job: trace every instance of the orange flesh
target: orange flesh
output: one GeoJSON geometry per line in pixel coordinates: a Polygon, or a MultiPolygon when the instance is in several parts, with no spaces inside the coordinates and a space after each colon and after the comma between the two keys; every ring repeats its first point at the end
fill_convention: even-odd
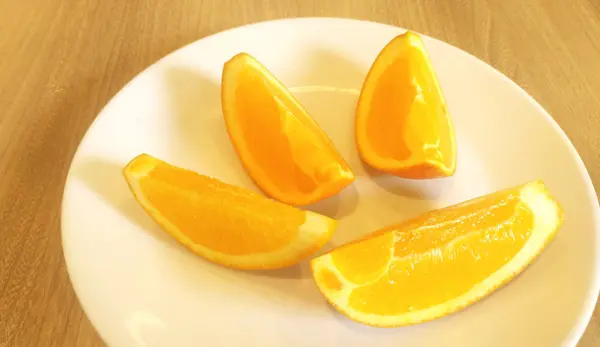
{"type": "Polygon", "coordinates": [[[364,284],[377,279],[387,270],[387,266],[392,255],[392,248],[394,240],[394,236],[391,232],[379,237],[368,239],[360,243],[361,247],[343,247],[338,250],[333,257],[332,261],[336,267],[345,278],[356,284],[364,284]]]}
{"type": "Polygon", "coordinates": [[[334,291],[338,291],[342,289],[343,285],[339,280],[334,273],[327,269],[324,269],[317,274],[318,278],[318,282],[319,281],[324,284],[327,288],[334,291]]]}
{"type": "Polygon", "coordinates": [[[411,178],[429,178],[452,175],[455,169],[455,147],[454,132],[440,87],[426,52],[419,37],[415,34],[409,32],[395,38],[382,51],[374,63],[364,84],[358,106],[356,130],[358,146],[362,157],[371,165],[378,169],[411,178]]]}
{"type": "MultiPolygon", "coordinates": [[[[166,164],[157,166],[139,180],[140,188],[150,203],[169,221],[173,224],[193,242],[215,251],[232,255],[242,255],[276,250],[290,243],[297,235],[299,226],[304,223],[306,216],[305,212],[265,198],[257,194],[184,169],[169,166],[166,164]]],[[[136,171],[135,167],[129,170],[136,171]]]]}
{"type": "MultiPolygon", "coordinates": [[[[412,151],[408,146],[406,136],[407,131],[406,127],[407,115],[410,111],[412,105],[417,94],[416,87],[409,79],[410,73],[408,67],[409,61],[406,57],[397,60],[388,67],[379,80],[373,96],[367,122],[367,135],[373,150],[382,157],[406,160],[412,156],[412,151]]],[[[421,129],[428,134],[433,133],[428,129],[421,129]]]]}
{"type": "Polygon", "coordinates": [[[341,275],[351,282],[364,286],[355,288],[350,295],[348,305],[359,312],[383,315],[395,315],[434,306],[460,296],[495,272],[515,256],[529,238],[533,225],[533,214],[520,201],[517,190],[500,192],[489,198],[476,200],[469,203],[429,213],[408,222],[374,233],[373,238],[343,247],[331,253],[332,260],[341,275]],[[395,257],[388,266],[391,246],[395,257]]]}
{"type": "Polygon", "coordinates": [[[229,133],[242,161],[255,182],[270,195],[284,202],[296,205],[302,205],[315,202],[338,192],[353,181],[354,176],[345,162],[337,152],[328,138],[293,97],[269,72],[250,56],[242,54],[233,58],[224,68],[223,99],[223,108],[229,133]],[[233,92],[226,88],[234,88],[233,92]]]}

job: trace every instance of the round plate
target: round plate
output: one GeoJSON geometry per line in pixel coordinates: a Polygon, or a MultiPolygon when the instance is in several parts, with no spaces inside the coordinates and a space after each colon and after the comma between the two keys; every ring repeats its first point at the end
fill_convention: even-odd
{"type": "Polygon", "coordinates": [[[361,85],[374,58],[387,42],[404,29],[363,21],[312,18],[266,22],[234,29],[198,41],[167,56],[134,79],[106,106],[83,140],[71,166],[64,195],[62,220],[64,251],[71,279],[86,312],[104,340],[111,346],[267,346],[271,347],[344,346],[545,346],[574,345],[582,333],[594,307],[599,287],[599,256],[600,212],[592,183],[574,147],[546,111],[514,83],[489,66],[461,50],[431,38],[423,38],[442,85],[456,130],[458,153],[457,175],[443,180],[413,181],[377,174],[362,165],[356,151],[353,133],[354,110],[361,85]],[[241,50],[252,54],[288,86],[330,137],[357,175],[356,182],[338,195],[308,208],[341,220],[327,250],[373,230],[427,211],[532,180],[543,179],[563,206],[566,222],[554,241],[522,275],[487,298],[458,313],[425,324],[397,329],[377,329],[354,323],[330,308],[314,285],[306,262],[288,269],[269,272],[241,272],[216,266],[189,252],[159,229],[136,203],[120,172],[129,159],[143,152],[233,184],[257,190],[243,169],[226,134],[220,106],[220,77],[223,63],[241,50]]]}

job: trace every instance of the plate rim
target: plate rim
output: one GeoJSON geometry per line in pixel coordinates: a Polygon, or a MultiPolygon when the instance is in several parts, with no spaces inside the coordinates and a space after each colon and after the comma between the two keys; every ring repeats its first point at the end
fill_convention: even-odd
{"type": "Polygon", "coordinates": [[[430,35],[426,35],[414,30],[390,24],[369,20],[340,17],[333,17],[307,16],[257,21],[215,32],[192,41],[169,52],[139,72],[120,88],[104,105],[90,124],[81,138],[69,165],[68,173],[65,178],[60,207],[61,246],[67,272],[75,294],[88,320],[102,340],[106,343],[104,333],[100,331],[92,320],[87,305],[81,298],[76,279],[72,275],[71,267],[66,244],[66,235],[64,222],[68,209],[65,197],[72,186],[74,164],[81,154],[82,146],[86,141],[90,132],[111,106],[128,91],[137,79],[153,70],[161,63],[177,53],[197,44],[201,41],[218,39],[222,35],[233,32],[246,30],[252,27],[274,25],[285,23],[285,25],[305,25],[310,22],[344,22],[349,25],[371,25],[382,26],[399,31],[412,31],[422,36],[459,51],[475,64],[481,64],[492,70],[499,77],[526,96],[527,100],[543,115],[574,156],[578,169],[583,175],[587,195],[593,208],[592,220],[595,227],[596,241],[594,249],[594,272],[591,289],[589,288],[582,312],[574,323],[564,341],[571,347],[575,347],[582,337],[591,319],[600,295],[600,202],[590,175],[581,156],[568,136],[549,112],[524,89],[514,81],[490,64],[463,49],[430,35]]]}

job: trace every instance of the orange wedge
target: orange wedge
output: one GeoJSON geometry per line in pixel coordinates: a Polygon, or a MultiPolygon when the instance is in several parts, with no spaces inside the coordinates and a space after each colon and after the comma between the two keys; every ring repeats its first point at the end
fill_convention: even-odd
{"type": "Polygon", "coordinates": [[[143,154],[132,160],[124,169],[124,175],[136,199],[155,221],[169,234],[195,253],[213,262],[233,268],[246,269],[273,269],[293,265],[319,249],[331,236],[336,224],[333,219],[311,212],[302,210],[274,201],[242,188],[236,187],[182,168],[178,168],[148,155],[143,154]]]}
{"type": "Polygon", "coordinates": [[[354,175],[329,139],[292,95],[267,69],[251,56],[244,52],[235,56],[224,65],[222,80],[222,108],[229,135],[240,158],[248,173],[260,188],[273,198],[292,205],[305,205],[313,203],[336,194],[354,180],[354,175]]]}
{"type": "Polygon", "coordinates": [[[330,303],[349,318],[368,325],[383,327],[394,327],[418,323],[441,317],[461,309],[479,300],[510,280],[524,269],[543,249],[554,236],[563,221],[561,208],[550,195],[543,183],[538,181],[495,193],[451,207],[427,213],[414,219],[376,232],[368,238],[338,248],[311,261],[312,272],[319,289],[330,303]]]}
{"type": "Polygon", "coordinates": [[[373,168],[405,178],[424,179],[450,176],[454,174],[456,169],[456,147],[454,130],[439,83],[422,41],[418,35],[410,32],[395,37],[382,50],[371,67],[362,88],[356,112],[355,134],[359,152],[363,160],[373,168]]]}

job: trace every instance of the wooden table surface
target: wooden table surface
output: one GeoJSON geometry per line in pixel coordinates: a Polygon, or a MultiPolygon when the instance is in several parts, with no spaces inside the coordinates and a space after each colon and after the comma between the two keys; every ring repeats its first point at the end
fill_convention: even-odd
{"type": "MultiPolygon", "coordinates": [[[[334,16],[373,20],[412,29],[446,41],[471,53],[503,72],[525,89],[549,111],[572,140],[586,164],[596,187],[600,186],[600,2],[596,0],[422,0],[365,0],[361,1],[309,0],[98,0],[0,0],[0,347],[17,346],[37,347],[48,346],[103,346],[102,342],[82,311],[69,281],[61,248],[59,212],[63,185],[69,165],[79,141],[104,104],[128,81],[154,61],[185,44],[225,29],[256,21],[294,16],[334,16]]],[[[600,346],[600,308],[596,313],[579,345],[585,347],[600,346]]]]}

